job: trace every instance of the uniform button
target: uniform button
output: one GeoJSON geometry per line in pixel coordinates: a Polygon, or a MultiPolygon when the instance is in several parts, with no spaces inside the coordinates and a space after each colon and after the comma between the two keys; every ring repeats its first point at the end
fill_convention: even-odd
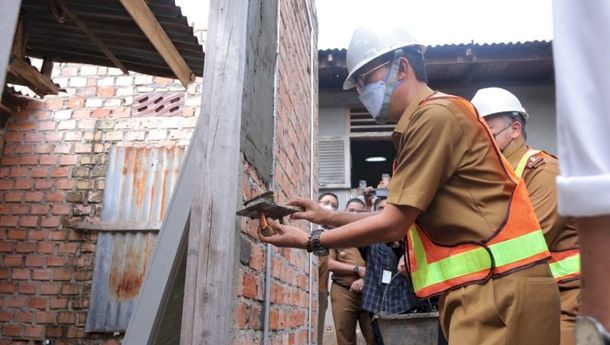
{"type": "Polygon", "coordinates": [[[339,254],[340,257],[343,258],[346,256],[346,252],[344,251],[340,251],[339,254]]]}

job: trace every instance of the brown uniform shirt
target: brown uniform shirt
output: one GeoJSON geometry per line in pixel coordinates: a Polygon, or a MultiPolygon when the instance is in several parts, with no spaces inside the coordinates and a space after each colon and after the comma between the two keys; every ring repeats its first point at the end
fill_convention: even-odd
{"type": "Polygon", "coordinates": [[[465,112],[450,100],[445,99],[428,101],[423,105],[419,104],[434,92],[427,87],[417,94],[414,100],[404,112],[393,133],[392,139],[397,150],[397,166],[389,188],[388,202],[397,205],[406,205],[414,207],[422,211],[417,221],[434,241],[440,244],[453,245],[465,241],[479,241],[487,239],[501,227],[507,216],[509,203],[515,185],[505,170],[484,123],[472,112],[465,112]]]}
{"type": "MultiPolygon", "coordinates": [[[[339,248],[335,249],[331,249],[329,253],[329,258],[340,262],[350,264],[356,266],[365,266],[365,262],[357,248],[339,248]]],[[[351,284],[360,277],[354,273],[346,274],[337,274],[333,272],[332,279],[333,281],[346,288],[350,288],[351,284]]]]}
{"type": "MultiPolygon", "coordinates": [[[[548,246],[551,251],[559,251],[578,247],[578,232],[575,218],[560,216],[557,211],[557,195],[556,178],[559,174],[559,167],[557,158],[547,155],[541,155],[542,160],[525,169],[523,176],[531,201],[548,246]]],[[[516,167],[523,156],[531,148],[526,145],[517,145],[512,143],[505,149],[504,154],[512,167],[516,167]]],[[[580,286],[579,280],[560,283],[559,286],[563,288],[571,288],[580,286]]]]}

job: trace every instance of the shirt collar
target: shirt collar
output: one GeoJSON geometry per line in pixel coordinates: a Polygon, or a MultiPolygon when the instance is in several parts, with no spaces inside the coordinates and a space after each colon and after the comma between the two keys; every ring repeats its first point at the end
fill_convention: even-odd
{"type": "Polygon", "coordinates": [[[513,168],[516,168],[524,154],[525,155],[529,149],[529,147],[524,141],[521,145],[517,144],[513,141],[504,151],[503,154],[513,168]]]}
{"type": "Polygon", "coordinates": [[[398,122],[394,131],[397,132],[402,133],[407,127],[411,117],[416,111],[419,107],[421,102],[427,98],[435,92],[432,89],[426,85],[419,90],[418,91],[415,96],[411,103],[409,104],[398,122]]]}

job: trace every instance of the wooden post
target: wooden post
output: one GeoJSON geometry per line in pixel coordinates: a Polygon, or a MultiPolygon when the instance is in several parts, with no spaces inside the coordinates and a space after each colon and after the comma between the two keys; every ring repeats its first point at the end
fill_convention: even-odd
{"type": "Polygon", "coordinates": [[[194,182],[194,198],[192,204],[181,337],[181,345],[202,344],[229,344],[231,339],[232,314],[231,310],[235,295],[234,269],[237,225],[235,215],[238,201],[240,162],[240,135],[244,78],[249,1],[212,0],[210,6],[208,36],[204,73],[201,111],[199,120],[205,124],[202,134],[195,138],[193,144],[202,150],[196,151],[195,163],[198,173],[194,182]]]}
{"type": "Polygon", "coordinates": [[[21,0],[2,0],[0,3],[0,13],[2,13],[2,19],[0,22],[0,98],[1,98],[5,83],[5,79],[8,63],[11,52],[14,35],[18,18],[21,0]]]}

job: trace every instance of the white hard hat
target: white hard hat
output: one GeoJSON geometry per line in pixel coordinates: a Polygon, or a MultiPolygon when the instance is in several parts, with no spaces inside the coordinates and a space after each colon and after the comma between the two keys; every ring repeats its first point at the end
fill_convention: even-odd
{"type": "Polygon", "coordinates": [[[496,114],[516,112],[522,116],[526,123],[529,117],[529,116],[516,96],[510,92],[504,89],[496,87],[491,87],[478,90],[472,99],[471,103],[475,106],[480,116],[484,117],[496,114]]]}
{"type": "Polygon", "coordinates": [[[366,25],[354,31],[347,51],[346,62],[348,71],[348,75],[343,85],[343,89],[347,90],[357,86],[354,77],[358,75],[358,70],[376,58],[399,48],[411,46],[419,49],[423,53],[425,50],[425,46],[415,39],[413,35],[406,30],[402,28],[385,24],[379,25],[366,25]]]}

